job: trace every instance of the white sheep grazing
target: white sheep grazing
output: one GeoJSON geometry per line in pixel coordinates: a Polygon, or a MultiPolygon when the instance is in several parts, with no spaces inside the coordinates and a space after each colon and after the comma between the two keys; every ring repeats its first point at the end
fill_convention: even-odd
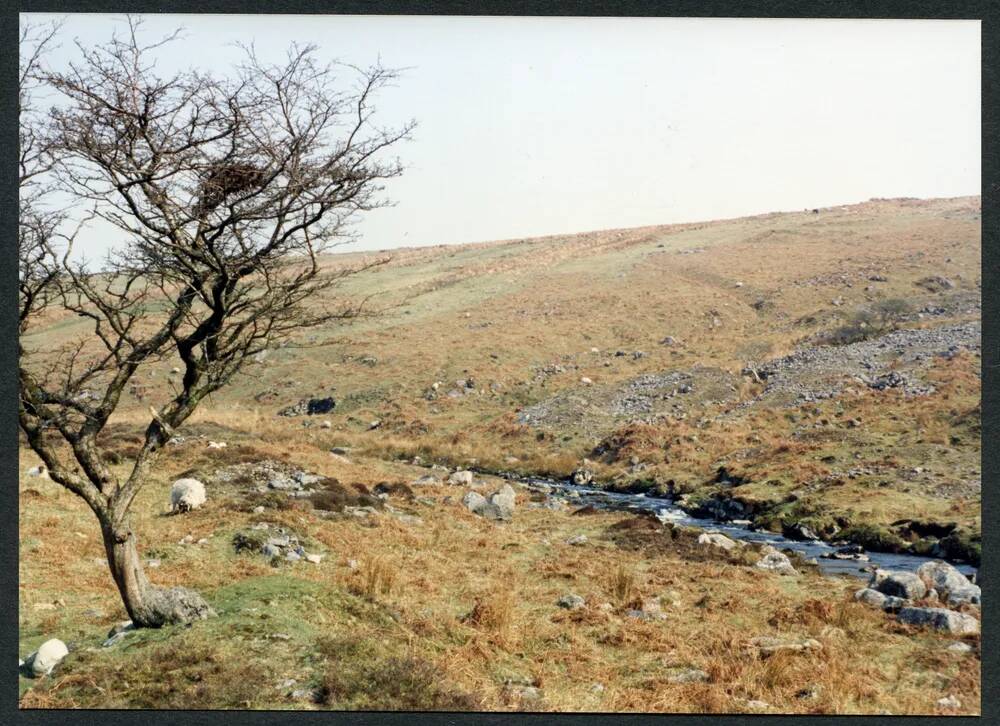
{"type": "Polygon", "coordinates": [[[208,441],[208,449],[220,449],[228,447],[226,442],[222,442],[208,441]]]}
{"type": "Polygon", "coordinates": [[[27,472],[27,476],[34,477],[49,478],[46,466],[43,464],[30,468],[27,472]]]}
{"type": "Polygon", "coordinates": [[[206,500],[205,487],[201,481],[191,478],[183,478],[174,482],[171,491],[171,511],[176,513],[185,512],[199,508],[206,500]]]}

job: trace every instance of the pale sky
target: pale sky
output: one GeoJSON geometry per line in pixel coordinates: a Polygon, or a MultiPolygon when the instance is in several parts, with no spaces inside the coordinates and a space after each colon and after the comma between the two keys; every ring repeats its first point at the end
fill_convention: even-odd
{"type": "MultiPolygon", "coordinates": [[[[170,15],[144,15],[150,39],[183,25],[186,37],[166,47],[157,62],[161,74],[190,65],[224,71],[239,54],[232,43],[253,41],[260,56],[278,60],[292,41],[316,43],[322,57],[358,64],[408,68],[395,87],[384,90],[377,105],[382,122],[393,125],[415,117],[419,128],[396,150],[408,170],[387,186],[396,207],[374,211],[357,227],[363,239],[344,251],[469,242],[723,218],[858,202],[873,197],[979,195],[980,191],[980,25],[978,21],[415,17],[386,16],[170,15]]],[[[53,66],[77,55],[71,39],[102,43],[124,19],[108,15],[68,15],[53,66]]],[[[95,230],[85,238],[88,258],[100,257],[110,240],[95,230]]],[[[21,19],[47,20],[58,16],[32,15],[21,19]]]]}

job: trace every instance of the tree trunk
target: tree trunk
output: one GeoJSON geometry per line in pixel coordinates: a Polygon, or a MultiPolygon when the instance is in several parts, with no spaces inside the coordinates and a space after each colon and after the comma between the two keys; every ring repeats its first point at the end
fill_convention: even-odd
{"type": "Polygon", "coordinates": [[[127,516],[115,523],[109,516],[99,515],[105,547],[111,572],[122,598],[125,607],[135,627],[160,627],[166,624],[179,624],[209,617],[215,614],[205,601],[195,592],[182,587],[166,588],[156,587],[149,582],[144,572],[137,548],[136,540],[127,516]]]}

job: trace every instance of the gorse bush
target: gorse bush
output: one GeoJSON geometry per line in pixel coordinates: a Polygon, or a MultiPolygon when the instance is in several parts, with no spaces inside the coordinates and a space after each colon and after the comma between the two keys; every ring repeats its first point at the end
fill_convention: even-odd
{"type": "Polygon", "coordinates": [[[884,335],[894,329],[912,310],[912,306],[906,299],[892,298],[859,308],[853,313],[845,324],[822,336],[818,342],[823,345],[848,345],[884,335]]]}

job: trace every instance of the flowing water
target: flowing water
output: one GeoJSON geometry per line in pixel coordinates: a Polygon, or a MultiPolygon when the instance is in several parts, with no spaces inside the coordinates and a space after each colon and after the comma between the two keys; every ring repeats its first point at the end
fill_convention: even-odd
{"type": "MultiPolygon", "coordinates": [[[[667,499],[637,494],[609,492],[541,478],[511,478],[515,481],[529,488],[557,496],[564,495],[573,502],[601,509],[621,511],[652,512],[663,521],[720,533],[734,540],[771,545],[779,549],[793,550],[806,558],[816,558],[821,572],[828,575],[849,575],[866,579],[872,566],[893,570],[913,570],[934,558],[907,554],[867,552],[868,561],[828,559],[823,557],[836,551],[837,547],[821,541],[796,541],[772,532],[750,530],[749,525],[693,517],[667,499]]],[[[966,564],[955,564],[956,568],[967,575],[976,573],[976,568],[966,564]]]]}

